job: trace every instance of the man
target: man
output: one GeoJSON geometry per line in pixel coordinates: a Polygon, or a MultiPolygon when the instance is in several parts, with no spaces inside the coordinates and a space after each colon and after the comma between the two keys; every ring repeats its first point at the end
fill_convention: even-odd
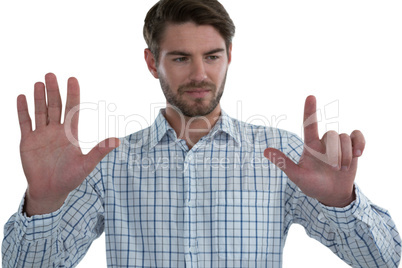
{"type": "Polygon", "coordinates": [[[79,87],[76,78],[69,79],[64,125],[60,124],[61,118],[61,103],[56,78],[53,74],[46,74],[46,91],[43,83],[35,84],[35,116],[36,128],[33,132],[24,95],[18,97],[18,111],[21,130],[21,158],[29,186],[19,211],[7,222],[3,247],[3,265],[7,267],[28,266],[75,266],[85,254],[92,241],[105,231],[106,237],[108,266],[116,267],[281,267],[284,242],[291,223],[301,223],[309,234],[327,246],[346,262],[356,267],[397,267],[400,259],[400,239],[392,220],[386,211],[371,204],[354,183],[358,159],[364,151],[364,137],[358,130],[349,135],[327,132],[320,141],[318,136],[314,96],[307,97],[305,108],[305,143],[291,133],[277,129],[249,125],[231,118],[221,110],[219,102],[223,92],[227,71],[231,61],[231,44],[234,33],[234,25],[223,7],[216,1],[167,0],[157,3],[149,12],[145,21],[144,34],[148,46],[144,54],[148,68],[153,76],[160,80],[168,105],[159,115],[152,126],[122,139],[109,139],[100,143],[86,156],[82,155],[77,142],[79,87]]]}

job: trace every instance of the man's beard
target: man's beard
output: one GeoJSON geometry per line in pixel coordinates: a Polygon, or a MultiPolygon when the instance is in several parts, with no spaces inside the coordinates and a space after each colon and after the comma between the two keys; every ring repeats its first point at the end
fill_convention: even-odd
{"type": "Polygon", "coordinates": [[[191,82],[187,84],[179,86],[177,93],[178,94],[174,94],[166,80],[163,76],[159,74],[159,78],[162,90],[168,103],[174,108],[182,113],[184,116],[189,117],[205,116],[211,113],[218,105],[223,94],[226,79],[227,71],[217,94],[216,94],[217,88],[215,84],[207,82],[191,82]],[[202,103],[206,100],[202,98],[197,98],[193,101],[196,103],[190,103],[182,98],[186,91],[196,88],[202,88],[206,89],[211,90],[210,94],[214,96],[206,106],[202,103]]]}

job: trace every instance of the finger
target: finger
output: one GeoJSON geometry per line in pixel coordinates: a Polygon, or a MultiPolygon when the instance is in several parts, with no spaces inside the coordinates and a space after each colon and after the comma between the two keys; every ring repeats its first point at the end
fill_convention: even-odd
{"type": "Polygon", "coordinates": [[[96,146],[85,156],[84,165],[85,172],[89,174],[96,166],[107,154],[120,145],[120,140],[117,138],[110,138],[101,142],[96,146]]]}
{"type": "Polygon", "coordinates": [[[43,83],[39,82],[34,85],[34,91],[35,111],[35,121],[36,129],[40,128],[47,125],[48,121],[47,107],[46,102],[45,90],[45,86],[43,83]]]}
{"type": "Polygon", "coordinates": [[[59,89],[56,77],[53,73],[49,73],[45,75],[45,79],[47,91],[48,107],[48,111],[49,123],[60,123],[61,117],[62,106],[61,99],[59,91],[59,89]]]}
{"type": "Polygon", "coordinates": [[[64,122],[70,124],[70,126],[72,133],[75,137],[78,137],[78,128],[79,114],[80,94],[80,90],[78,82],[76,78],[71,77],[68,81],[67,88],[67,93],[66,108],[65,113],[64,122]]]}
{"type": "Polygon", "coordinates": [[[283,171],[288,177],[291,180],[297,185],[299,183],[298,181],[298,177],[297,175],[299,171],[299,167],[289,158],[282,152],[274,148],[267,148],[264,152],[264,156],[270,161],[283,171]]]}
{"type": "Polygon", "coordinates": [[[326,156],[325,162],[329,165],[336,169],[340,169],[341,155],[341,150],[339,136],[337,132],[333,131],[329,131],[323,135],[322,141],[326,150],[325,154],[326,156]]]}
{"type": "Polygon", "coordinates": [[[353,150],[353,157],[360,157],[362,154],[364,150],[365,146],[365,139],[363,135],[360,130],[356,130],[352,132],[350,136],[351,138],[353,150]]]}
{"type": "Polygon", "coordinates": [[[317,99],[313,96],[308,96],[305,101],[303,126],[304,128],[304,141],[307,145],[308,144],[313,141],[319,140],[318,128],[317,121],[316,100],[317,99]]]}
{"type": "Polygon", "coordinates": [[[353,157],[351,163],[350,168],[349,166],[349,171],[353,171],[356,172],[358,164],[358,159],[360,158],[356,157],[353,157]]]}
{"type": "Polygon", "coordinates": [[[30,118],[27,104],[26,97],[23,95],[19,95],[17,98],[17,105],[18,117],[20,126],[21,134],[22,137],[31,132],[32,130],[31,118],[30,118]]]}
{"type": "Polygon", "coordinates": [[[339,136],[341,148],[341,170],[346,171],[350,168],[353,156],[352,144],[351,139],[348,134],[342,134],[339,136]]]}

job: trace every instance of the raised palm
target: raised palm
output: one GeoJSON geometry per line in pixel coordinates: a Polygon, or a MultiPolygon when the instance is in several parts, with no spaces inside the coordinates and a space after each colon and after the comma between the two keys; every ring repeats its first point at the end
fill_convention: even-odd
{"type": "Polygon", "coordinates": [[[36,129],[32,131],[32,125],[28,110],[25,95],[20,95],[17,100],[17,106],[21,132],[20,152],[22,164],[28,184],[25,206],[25,211],[29,214],[44,214],[58,209],[72,190],[79,186],[104,156],[119,145],[119,140],[115,138],[108,139],[100,143],[87,154],[83,155],[78,144],[78,122],[80,97],[78,81],[74,78],[69,78],[64,123],[61,123],[61,117],[62,105],[57,81],[54,74],[50,73],[45,76],[46,88],[44,84],[39,82],[35,84],[34,92],[35,106],[35,117],[36,129]]]}

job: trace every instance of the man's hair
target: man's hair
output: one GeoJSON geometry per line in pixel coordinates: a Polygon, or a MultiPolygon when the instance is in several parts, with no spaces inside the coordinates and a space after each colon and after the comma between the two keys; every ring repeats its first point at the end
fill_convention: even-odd
{"type": "Polygon", "coordinates": [[[157,64],[158,64],[159,58],[160,43],[162,39],[166,27],[169,23],[176,24],[180,24],[188,22],[192,22],[198,25],[211,25],[218,31],[223,38],[226,44],[226,49],[228,50],[235,32],[235,26],[224,7],[216,0],[159,0],[148,12],[144,22],[143,34],[148,47],[154,55],[157,64]]]}

